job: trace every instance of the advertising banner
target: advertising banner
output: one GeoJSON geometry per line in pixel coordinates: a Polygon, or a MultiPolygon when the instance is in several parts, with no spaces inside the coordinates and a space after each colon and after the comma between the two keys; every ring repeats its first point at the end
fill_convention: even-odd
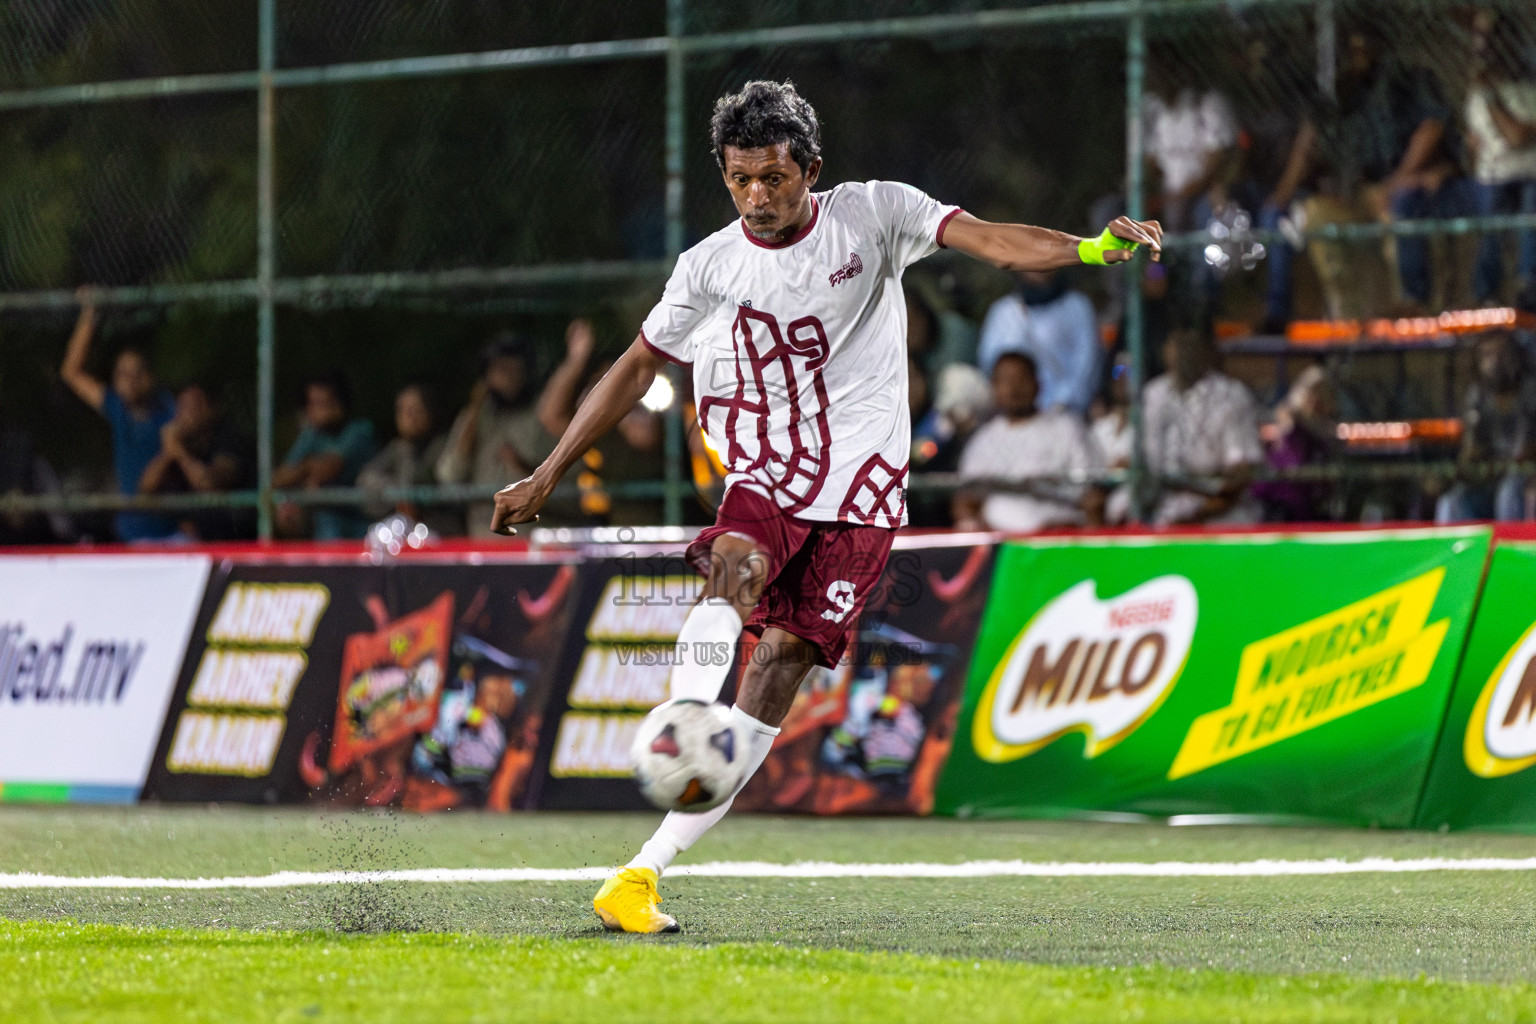
{"type": "Polygon", "coordinates": [[[529,786],[553,672],[566,627],[575,567],[567,561],[470,564],[399,563],[386,566],[224,562],[215,573],[202,605],[145,792],[149,798],[178,801],[317,802],[430,810],[462,806],[507,810],[529,807],[529,786]]]}
{"type": "Polygon", "coordinates": [[[62,557],[7,556],[0,564],[0,800],[131,802],[138,798],[181,666],[188,637],[208,577],[210,559],[199,555],[66,556],[62,557]]]}
{"type": "MultiPolygon", "coordinates": [[[[813,813],[927,813],[953,731],[970,651],[985,600],[991,569],[991,541],[975,536],[899,536],[880,583],[870,597],[843,662],[833,670],[815,669],[806,679],[767,761],[736,801],[737,809],[813,813]]],[[[643,714],[665,700],[678,631],[701,590],[702,579],[675,553],[590,559],[581,568],[573,622],[557,678],[570,681],[567,691],[555,695],[540,757],[539,807],[549,809],[642,809],[648,807],[630,777],[629,748],[643,714]]],[[[754,657],[750,640],[745,640],[737,668],[754,657]]],[[[734,692],[732,678],[721,699],[734,692]]]]}
{"type": "Polygon", "coordinates": [[[958,815],[1067,816],[1107,812],[1153,815],[1237,815],[1391,826],[1411,825],[1471,618],[1491,536],[1486,528],[1284,535],[1052,540],[1010,543],[1002,549],[972,663],[955,744],[939,788],[937,810],[958,815]]]}
{"type": "Polygon", "coordinates": [[[1536,543],[1499,540],[1494,547],[1485,586],[1416,823],[1423,827],[1494,827],[1536,831],[1536,685],[1536,543]]]}

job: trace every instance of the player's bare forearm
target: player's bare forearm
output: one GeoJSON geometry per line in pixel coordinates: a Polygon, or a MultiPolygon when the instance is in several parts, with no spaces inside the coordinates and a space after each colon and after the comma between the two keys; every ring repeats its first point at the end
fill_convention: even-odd
{"type": "MultiPolygon", "coordinates": [[[[1052,270],[1079,265],[1085,261],[1081,251],[1083,239],[1064,232],[1029,225],[988,222],[962,212],[945,226],[943,244],[1011,272],[1052,270]]],[[[1140,222],[1122,216],[1110,224],[1108,229],[1112,235],[1131,243],[1150,246],[1155,260],[1160,256],[1162,233],[1157,221],[1140,222]]],[[[1132,258],[1132,251],[1128,248],[1104,252],[1105,263],[1123,262],[1132,258]]]]}
{"type": "Polygon", "coordinates": [[[595,386],[577,408],[554,451],[531,475],[497,492],[495,500],[496,507],[491,528],[493,532],[508,534],[516,524],[533,521],[566,470],[629,413],[649,389],[664,361],[637,339],[595,386]]]}

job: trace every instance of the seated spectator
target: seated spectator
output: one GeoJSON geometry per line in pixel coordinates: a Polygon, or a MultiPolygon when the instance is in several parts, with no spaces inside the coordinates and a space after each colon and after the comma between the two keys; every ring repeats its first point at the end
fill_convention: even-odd
{"type": "MultiPolygon", "coordinates": [[[[481,366],[482,377],[472,391],[468,405],[457,415],[435,469],[440,484],[472,483],[485,486],[488,494],[528,475],[553,450],[558,439],[544,429],[529,392],[531,349],[525,340],[508,332],[491,339],[484,350],[481,366]]],[[[494,506],[490,500],[468,505],[465,528],[469,537],[488,538],[494,506]]]]}
{"type": "Polygon", "coordinates": [[[917,361],[931,379],[947,366],[957,363],[975,364],[977,349],[977,327],[963,315],[951,309],[937,310],[924,295],[925,288],[908,279],[904,285],[907,319],[907,353],[917,361]]]}
{"type": "MultiPolygon", "coordinates": [[[[66,385],[87,405],[106,419],[111,429],[113,460],[119,494],[137,495],[143,473],[161,449],[161,429],[175,417],[175,401],[169,392],[159,387],[145,355],[133,347],[122,350],[114,361],[110,387],[85,370],[97,322],[97,313],[88,293],[82,293],[82,307],[59,374],[66,385]]],[[[125,509],[114,516],[114,530],[118,539],[129,543],[169,538],[178,528],[171,516],[125,509]]]]}
{"type": "Polygon", "coordinates": [[[1202,230],[1211,218],[1214,191],[1224,183],[1233,165],[1240,129],[1229,101],[1215,89],[1198,90],[1190,85],[1179,86],[1166,60],[1155,60],[1149,69],[1143,112],[1147,159],[1156,171],[1161,184],[1159,220],[1166,231],[1202,230]]]}
{"type": "MultiPolygon", "coordinates": [[[[656,502],[626,497],[614,498],[607,484],[659,479],[664,471],[660,459],[662,428],[660,415],[637,403],[612,431],[585,453],[573,469],[579,495],[576,509],[564,511],[556,504],[556,512],[574,521],[602,525],[653,525],[661,520],[661,510],[656,502]]],[[[566,337],[567,354],[544,388],[537,403],[539,422],[551,438],[563,436],[582,400],[613,364],[609,360],[589,368],[595,345],[595,335],[590,321],[578,318],[569,325],[566,337]]]]}
{"type": "Polygon", "coordinates": [[[914,471],[936,473],[957,471],[966,444],[977,429],[990,415],[992,408],[991,386],[979,370],[967,364],[954,364],[944,368],[939,375],[932,403],[924,415],[913,420],[912,467],[914,471]]]}
{"type": "Polygon", "coordinates": [[[1033,360],[1020,352],[1006,352],[997,359],[992,376],[992,392],[998,415],[975,431],[961,458],[960,475],[967,480],[1001,480],[1026,484],[1027,490],[987,493],[982,489],[964,489],[955,495],[953,511],[956,528],[1034,532],[1052,526],[1079,525],[1098,522],[1103,498],[1097,488],[1059,479],[1066,476],[1097,474],[1103,467],[1080,419],[1057,408],[1037,412],[1036,399],[1040,389],[1033,360]]]}
{"type": "Polygon", "coordinates": [[[1130,358],[1128,353],[1120,352],[1112,366],[1106,386],[1104,398],[1096,400],[1091,433],[1106,468],[1112,470],[1124,470],[1130,465],[1134,441],[1131,427],[1129,390],[1130,376],[1130,358]]]}
{"type": "MultiPolygon", "coordinates": [[[[1217,352],[1208,331],[1180,329],[1171,331],[1163,349],[1169,371],[1147,383],[1143,395],[1144,448],[1148,472],[1165,479],[1151,516],[1154,525],[1191,524],[1249,524],[1259,522],[1260,508],[1248,490],[1252,472],[1264,457],[1258,434],[1254,399],[1242,384],[1217,370],[1217,352]],[[1197,488],[1186,482],[1197,478],[1216,478],[1197,488]]],[[[1122,522],[1129,518],[1129,490],[1123,486],[1110,498],[1109,521],[1122,522]]]]}
{"type": "MultiPolygon", "coordinates": [[[[1536,456],[1536,380],[1526,370],[1518,348],[1509,333],[1499,332],[1483,337],[1477,345],[1475,378],[1468,390],[1463,411],[1462,462],[1526,462],[1536,456]]],[[[1474,519],[1513,521],[1530,519],[1536,513],[1526,478],[1511,469],[1498,476],[1457,483],[1437,501],[1436,521],[1442,523],[1474,519]]]]}
{"type": "MultiPolygon", "coordinates": [[[[427,390],[421,384],[408,384],[396,394],[394,409],[396,437],[358,472],[357,485],[364,488],[379,489],[398,487],[427,486],[436,484],[436,465],[445,447],[446,437],[435,432],[435,417],[427,390]]],[[[402,501],[391,506],[386,503],[371,504],[363,510],[370,519],[377,520],[396,512],[423,523],[440,536],[460,535],[464,524],[461,514],[440,508],[422,507],[414,503],[402,501]]]]}
{"type": "Polygon", "coordinates": [[[1083,293],[1070,288],[1063,273],[1021,272],[1019,288],[993,303],[984,321],[979,342],[978,363],[983,373],[990,376],[999,357],[1006,352],[1026,354],[1039,369],[1041,409],[1069,410],[1081,417],[1086,413],[1099,381],[1101,349],[1097,324],[1092,303],[1083,293]]]}
{"type": "MultiPolygon", "coordinates": [[[[194,384],[184,387],[177,396],[175,417],[161,429],[161,450],[145,469],[138,488],[144,494],[211,493],[234,490],[252,483],[250,447],[225,424],[223,410],[206,385],[194,384]]],[[[178,516],[178,540],[229,540],[246,533],[245,524],[229,509],[208,509],[178,516]]]]}
{"type": "MultiPolygon", "coordinates": [[[[56,495],[62,492],[59,480],[51,465],[36,450],[29,435],[22,430],[0,427],[0,497],[17,496],[56,495]]],[[[61,513],[48,514],[9,512],[0,515],[0,546],[32,544],[67,543],[75,538],[75,530],[70,518],[61,513]]]]}
{"type": "MultiPolygon", "coordinates": [[[[302,430],[273,476],[273,487],[315,490],[327,487],[350,487],[375,450],[373,425],[365,419],[348,419],[351,412],[351,392],[345,377],[334,371],[311,378],[303,387],[302,430]]],[[[289,537],[311,535],[318,540],[362,538],[366,534],[367,518],[351,508],[310,507],[308,519],[312,524],[312,533],[307,528],[305,509],[287,502],[278,508],[277,525],[289,537]]]]}
{"type": "MultiPolygon", "coordinates": [[[[1473,158],[1475,210],[1480,215],[1536,213],[1536,82],[1518,66],[1512,21],[1486,9],[1476,14],[1471,86],[1465,106],[1466,139],[1473,158]]],[[[1473,290],[1478,303],[1498,302],[1503,280],[1503,233],[1491,232],[1483,234],[1474,273],[1473,290]]],[[[1523,305],[1536,304],[1536,230],[1528,229],[1519,232],[1518,282],[1523,305]]]]}
{"type": "MultiPolygon", "coordinates": [[[[1301,202],[1305,227],[1313,228],[1330,223],[1398,220],[1463,214],[1466,196],[1447,145],[1450,114],[1431,71],[1408,66],[1386,55],[1378,27],[1363,23],[1346,34],[1345,58],[1337,80],[1337,102],[1330,117],[1304,126],[1295,142],[1294,163],[1300,177],[1319,159],[1330,173],[1332,187],[1301,202]]],[[[1329,317],[1340,318],[1382,315],[1391,303],[1372,282],[1356,247],[1342,241],[1313,238],[1307,248],[1323,285],[1329,317]]],[[[1422,234],[1386,238],[1384,245],[1389,264],[1395,265],[1400,313],[1419,312],[1430,304],[1432,288],[1429,242],[1422,234]]]]}
{"type": "MultiPolygon", "coordinates": [[[[1322,367],[1311,364],[1298,375],[1284,400],[1275,410],[1276,439],[1267,447],[1266,462],[1272,469],[1283,470],[1316,464],[1326,460],[1335,448],[1335,403],[1332,385],[1322,367]]],[[[1326,518],[1326,504],[1333,486],[1326,481],[1272,480],[1254,484],[1253,493],[1263,506],[1266,522],[1310,522],[1326,518]]]]}

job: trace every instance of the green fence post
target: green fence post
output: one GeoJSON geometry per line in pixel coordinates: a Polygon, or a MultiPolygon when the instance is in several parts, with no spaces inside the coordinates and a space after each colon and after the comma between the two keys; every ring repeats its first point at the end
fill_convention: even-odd
{"type": "Polygon", "coordinates": [[[258,302],[257,407],[258,536],[265,541],[273,538],[272,474],[273,464],[275,315],[274,300],[275,257],[274,250],[274,164],[275,104],[273,73],[275,65],[276,0],[259,0],[259,65],[257,159],[257,217],[258,239],[257,266],[258,302]]]}
{"type": "MultiPolygon", "coordinates": [[[[666,253],[669,264],[673,264],[683,249],[685,222],[684,208],[685,56],[681,42],[685,29],[685,0],[668,0],[667,10],[668,47],[666,61],[665,190],[666,253]]],[[[677,398],[665,413],[664,457],[665,490],[663,518],[666,525],[682,525],[684,443],[681,400],[682,389],[677,388],[677,398]]]]}
{"type": "MultiPolygon", "coordinates": [[[[1129,420],[1132,432],[1132,454],[1128,472],[1132,514],[1137,522],[1146,522],[1149,512],[1144,502],[1146,473],[1142,393],[1144,382],[1145,347],[1142,294],[1142,263],[1138,260],[1125,265],[1126,283],[1125,332],[1130,358],[1129,392],[1130,396],[1129,420]]],[[[1146,50],[1145,21],[1141,0],[1134,0],[1127,25],[1126,82],[1126,210],[1130,219],[1141,220],[1144,214],[1143,189],[1144,148],[1142,108],[1146,50]]]]}

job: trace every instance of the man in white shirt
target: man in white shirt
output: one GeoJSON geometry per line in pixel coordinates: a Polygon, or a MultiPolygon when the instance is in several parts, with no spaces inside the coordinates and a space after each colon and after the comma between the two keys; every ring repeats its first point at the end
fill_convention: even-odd
{"type": "MultiPolygon", "coordinates": [[[[1174,479],[1164,483],[1152,517],[1154,525],[1192,524],[1237,525],[1260,522],[1261,508],[1248,490],[1253,470],[1265,457],[1257,428],[1257,406],[1246,386],[1216,369],[1216,347],[1206,331],[1183,329],[1170,332],[1163,352],[1169,371],[1149,381],[1143,392],[1143,416],[1146,465],[1149,473],[1174,479]],[[1199,478],[1199,488],[1179,488],[1178,481],[1199,478]]],[[[1110,498],[1108,517],[1112,521],[1125,521],[1129,511],[1129,493],[1123,488],[1110,498]]]]}
{"type": "Polygon", "coordinates": [[[1082,525],[1098,521],[1102,506],[1102,494],[1086,482],[1102,470],[1102,463],[1081,419],[1059,409],[1036,410],[1039,387],[1034,360],[1020,352],[1007,352],[998,358],[992,373],[992,393],[997,415],[975,432],[961,457],[960,474],[965,479],[1028,483],[1028,490],[982,492],[970,489],[956,493],[954,515],[957,528],[1033,532],[1052,526],[1082,525]]]}
{"type": "Polygon", "coordinates": [[[1165,86],[1149,92],[1143,103],[1147,158],[1159,170],[1162,184],[1164,220],[1174,230],[1203,230],[1211,208],[1208,196],[1213,186],[1218,185],[1238,142],[1239,126],[1228,101],[1214,89],[1199,93],[1193,88],[1172,89],[1165,70],[1155,66],[1154,82],[1165,86]]]}
{"type": "MultiPolygon", "coordinates": [[[[1472,79],[1465,106],[1466,142],[1474,163],[1473,208],[1480,215],[1536,213],[1536,82],[1520,67],[1516,56],[1520,51],[1511,20],[1486,9],[1475,15],[1472,79]]],[[[1479,303],[1498,301],[1503,280],[1502,233],[1490,232],[1482,236],[1473,278],[1474,295],[1479,303]]],[[[1523,300],[1529,301],[1531,288],[1536,285],[1536,230],[1520,231],[1517,272],[1523,300]]]]}
{"type": "MultiPolygon", "coordinates": [[[[729,471],[717,520],[690,545],[686,556],[707,580],[682,629],[669,686],[671,698],[713,702],[732,666],[711,653],[735,645],[745,629],[761,636],[740,678],[733,715],[746,741],[744,781],[762,764],[803,679],[815,665],[836,665],[871,587],[880,579],[894,531],[906,521],[905,489],[910,446],[903,270],[944,245],[1013,271],[1125,262],[1138,243],[1160,250],[1161,227],[1120,217],[1095,240],[1026,225],[986,223],[904,184],[878,181],[846,184],[812,195],[822,165],[817,115],[788,83],[757,81],[717,102],[711,124],[713,150],[740,217],[683,254],[637,339],[581,403],[554,452],[530,476],[498,492],[491,530],[505,534],[534,519],[565,470],[639,402],[666,361],[692,365],[699,424],[729,471]]],[[[678,929],[675,920],[656,909],[658,876],[729,809],[730,799],[706,813],[670,813],[636,857],[598,890],[593,909],[610,930],[653,933],[678,929]]]]}

